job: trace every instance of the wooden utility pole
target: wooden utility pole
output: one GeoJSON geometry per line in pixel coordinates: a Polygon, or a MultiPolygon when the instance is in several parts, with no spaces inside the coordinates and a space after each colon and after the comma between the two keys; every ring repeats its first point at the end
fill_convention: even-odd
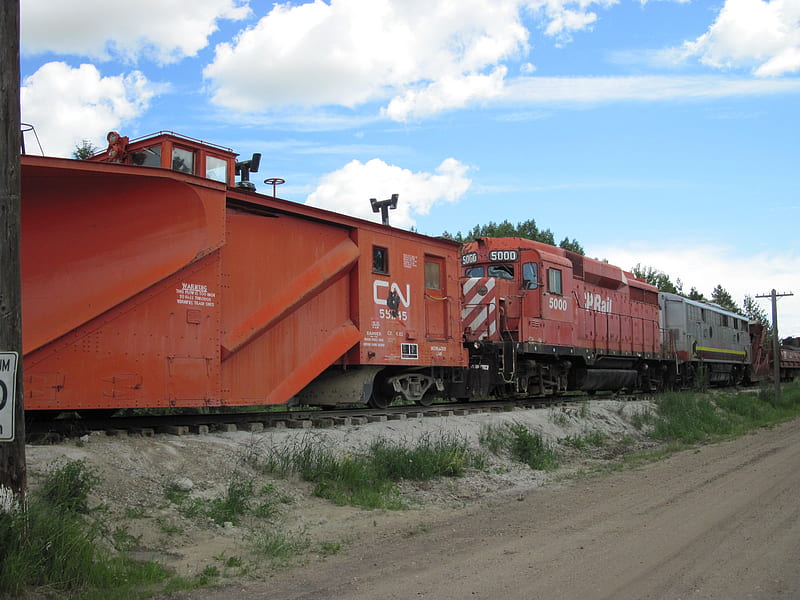
{"type": "Polygon", "coordinates": [[[778,331],[777,302],[778,297],[793,296],[792,292],[780,294],[777,294],[776,290],[772,289],[770,294],[756,295],[756,298],[771,298],[772,310],[773,355],[773,374],[775,390],[775,397],[777,401],[780,397],[781,392],[780,381],[780,361],[781,357],[780,348],[780,341],[778,331]]]}
{"type": "Polygon", "coordinates": [[[0,343],[0,500],[8,501],[8,490],[18,499],[23,500],[26,487],[25,433],[22,382],[21,287],[20,264],[20,203],[21,197],[20,154],[21,125],[20,120],[19,0],[4,0],[0,5],[0,236],[0,343]]]}

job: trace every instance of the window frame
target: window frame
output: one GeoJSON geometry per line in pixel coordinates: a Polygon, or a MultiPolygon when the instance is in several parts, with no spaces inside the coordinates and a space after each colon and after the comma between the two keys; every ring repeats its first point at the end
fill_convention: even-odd
{"type": "Polygon", "coordinates": [[[176,172],[195,175],[196,173],[198,161],[198,151],[195,149],[190,149],[177,145],[173,145],[170,154],[170,169],[176,172]],[[191,156],[191,162],[188,166],[188,170],[176,168],[175,163],[176,159],[183,161],[184,157],[180,156],[181,153],[191,156]]]}
{"type": "Polygon", "coordinates": [[[389,249],[383,246],[373,245],[372,248],[372,272],[378,274],[385,275],[389,275],[389,249]]]}
{"type": "Polygon", "coordinates": [[[527,290],[534,289],[538,289],[539,285],[539,266],[537,262],[524,262],[522,266],[523,288],[527,290]],[[533,279],[529,279],[527,276],[532,269],[533,279]]]}
{"type": "Polygon", "coordinates": [[[513,281],[515,278],[515,269],[513,263],[493,263],[488,265],[487,276],[509,281],[513,281]],[[491,273],[494,268],[495,274],[491,273]],[[498,273],[503,273],[503,275],[496,274],[498,273]]]}
{"type": "Polygon", "coordinates": [[[436,261],[426,259],[424,262],[424,284],[426,289],[441,291],[443,289],[442,282],[442,274],[441,263],[436,261]],[[432,281],[434,274],[436,280],[435,285],[429,285],[432,281]],[[433,272],[435,266],[435,274],[433,272]]]}
{"type": "Polygon", "coordinates": [[[548,291],[552,294],[563,296],[563,273],[561,269],[553,268],[547,268],[548,286],[548,291]],[[554,289],[554,282],[556,281],[555,276],[557,279],[557,286],[558,290],[554,289]]]}

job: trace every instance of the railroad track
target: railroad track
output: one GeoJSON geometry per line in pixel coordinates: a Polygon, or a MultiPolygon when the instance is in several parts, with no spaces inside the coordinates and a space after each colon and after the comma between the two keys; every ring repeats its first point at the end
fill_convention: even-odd
{"type": "Polygon", "coordinates": [[[220,412],[197,414],[131,416],[125,415],[99,417],[66,413],[50,420],[33,420],[25,425],[29,443],[56,443],[66,438],[77,438],[97,431],[112,436],[127,436],[132,435],[148,437],[160,434],[181,435],[202,435],[214,432],[231,432],[236,431],[259,432],[269,429],[323,429],[418,418],[455,417],[481,413],[539,409],[558,407],[574,407],[577,403],[590,400],[613,400],[632,401],[653,400],[654,394],[615,394],[590,397],[585,396],[565,397],[530,398],[513,402],[493,400],[434,404],[430,406],[408,405],[393,406],[385,409],[358,408],[330,410],[308,409],[297,409],[281,411],[269,410],[254,412],[220,412]]]}

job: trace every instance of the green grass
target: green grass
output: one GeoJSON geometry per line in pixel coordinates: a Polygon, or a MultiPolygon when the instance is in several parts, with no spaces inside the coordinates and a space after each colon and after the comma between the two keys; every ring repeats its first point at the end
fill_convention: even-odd
{"type": "MultiPolygon", "coordinates": [[[[0,513],[0,598],[20,598],[29,596],[77,600],[144,600],[158,594],[194,589],[213,583],[221,576],[217,566],[208,567],[192,578],[177,577],[155,562],[141,562],[130,559],[127,553],[138,548],[141,541],[124,527],[108,525],[107,506],[90,506],[89,494],[100,481],[95,471],[81,460],[51,465],[40,486],[28,494],[26,509],[0,513]]],[[[249,509],[251,501],[270,494],[276,497],[276,502],[285,500],[266,485],[259,494],[253,493],[252,486],[234,478],[223,495],[203,505],[203,514],[213,520],[232,520],[249,509]]],[[[191,504],[187,494],[167,485],[164,492],[171,502],[191,504]]],[[[163,516],[155,519],[162,532],[169,535],[181,533],[181,529],[163,516]]],[[[144,518],[143,509],[125,509],[127,518],[144,518]]],[[[241,571],[243,567],[225,563],[241,571]]]]}
{"type": "Polygon", "coordinates": [[[38,491],[28,495],[27,509],[0,514],[0,597],[20,597],[32,589],[41,588],[61,598],[140,598],[151,585],[168,579],[168,573],[157,564],[134,562],[113,546],[116,540],[129,542],[126,536],[114,535],[89,506],[88,494],[99,481],[94,471],[80,460],[52,466],[38,491]]]}
{"type": "Polygon", "coordinates": [[[251,533],[248,539],[252,551],[258,556],[265,557],[276,563],[281,564],[286,562],[293,556],[301,553],[310,547],[310,543],[304,532],[290,533],[266,526],[251,533]]]}
{"type": "Polygon", "coordinates": [[[260,464],[265,471],[282,475],[299,474],[302,479],[315,483],[314,494],[340,505],[346,504],[368,508],[404,509],[408,506],[399,493],[396,483],[402,480],[426,481],[437,477],[459,477],[470,467],[480,468],[483,464],[481,455],[471,450],[466,440],[458,436],[443,434],[438,436],[426,435],[413,444],[378,438],[365,448],[350,455],[340,455],[327,443],[311,434],[285,446],[265,449],[260,464]]]}
{"type": "Polygon", "coordinates": [[[763,390],[757,394],[747,393],[721,392],[714,394],[690,393],[672,393],[663,395],[657,400],[658,414],[653,420],[653,427],[649,435],[655,439],[681,442],[686,444],[740,435],[751,430],[781,422],[796,417],[800,412],[800,385],[793,384],[785,386],[777,401],[772,390],[763,390]]]}
{"type": "Polygon", "coordinates": [[[631,417],[631,422],[636,429],[640,431],[646,427],[654,424],[656,420],[656,416],[653,410],[648,405],[642,409],[636,410],[631,417]]]}
{"type": "Polygon", "coordinates": [[[262,486],[257,492],[253,480],[234,472],[224,493],[215,498],[191,498],[188,492],[178,491],[172,483],[164,486],[164,495],[169,502],[177,506],[182,515],[188,518],[205,519],[219,525],[227,523],[238,525],[246,515],[252,515],[260,519],[271,519],[279,513],[279,504],[284,504],[292,500],[276,491],[274,486],[269,484],[262,486]]]}
{"type": "Polygon", "coordinates": [[[535,470],[553,471],[559,467],[559,456],[557,450],[550,444],[545,441],[540,433],[531,430],[522,423],[515,422],[500,425],[486,426],[482,427],[479,438],[480,444],[493,453],[499,455],[505,453],[515,460],[523,463],[535,470]]]}
{"type": "Polygon", "coordinates": [[[606,441],[606,436],[602,431],[594,429],[596,430],[586,431],[583,435],[567,436],[559,441],[582,452],[590,448],[599,448],[605,445],[606,441]]]}

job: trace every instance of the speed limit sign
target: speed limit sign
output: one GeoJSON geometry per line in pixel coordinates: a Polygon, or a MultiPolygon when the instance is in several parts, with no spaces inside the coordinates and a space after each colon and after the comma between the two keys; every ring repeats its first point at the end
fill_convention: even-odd
{"type": "Polygon", "coordinates": [[[16,380],[18,357],[18,352],[0,352],[0,441],[14,441],[15,426],[16,380]]]}

